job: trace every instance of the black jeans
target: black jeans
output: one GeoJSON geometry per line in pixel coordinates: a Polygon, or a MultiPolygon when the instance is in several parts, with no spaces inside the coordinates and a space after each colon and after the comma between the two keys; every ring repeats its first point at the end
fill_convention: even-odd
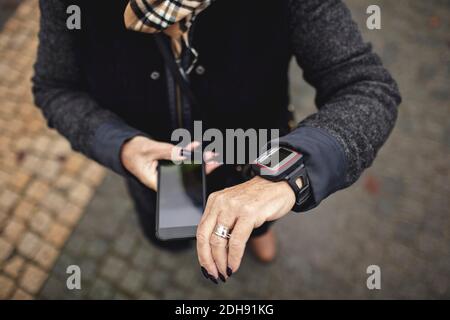
{"type": "MultiPolygon", "coordinates": [[[[133,200],[142,230],[147,239],[153,244],[161,248],[173,251],[177,251],[190,248],[194,245],[194,240],[180,240],[162,241],[156,238],[155,232],[156,230],[156,193],[135,179],[127,179],[128,190],[133,200]]],[[[212,192],[244,182],[245,180],[241,173],[237,171],[235,167],[224,165],[216,170],[208,176],[208,191],[212,192]]],[[[251,237],[256,237],[265,234],[269,229],[271,222],[267,222],[253,231],[251,237]]]]}

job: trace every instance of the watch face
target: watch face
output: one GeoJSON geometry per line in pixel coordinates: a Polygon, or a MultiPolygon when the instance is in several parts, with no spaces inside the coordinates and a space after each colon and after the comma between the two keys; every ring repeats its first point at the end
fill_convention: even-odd
{"type": "Polygon", "coordinates": [[[289,168],[288,164],[292,162],[292,165],[296,159],[300,158],[301,155],[298,153],[282,147],[278,147],[269,150],[257,159],[257,164],[271,171],[277,171],[285,168],[289,168]]]}

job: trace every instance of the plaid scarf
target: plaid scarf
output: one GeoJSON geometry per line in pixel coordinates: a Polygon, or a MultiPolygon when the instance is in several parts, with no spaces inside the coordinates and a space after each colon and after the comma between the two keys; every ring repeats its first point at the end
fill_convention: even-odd
{"type": "Polygon", "coordinates": [[[215,0],[131,0],[128,4],[124,14],[124,20],[127,28],[136,31],[148,33],[157,33],[162,31],[170,37],[172,41],[172,49],[176,59],[180,58],[183,47],[183,43],[194,57],[194,61],[188,71],[188,74],[194,65],[198,55],[196,51],[189,44],[188,32],[197,15],[209,6],[215,0]]]}

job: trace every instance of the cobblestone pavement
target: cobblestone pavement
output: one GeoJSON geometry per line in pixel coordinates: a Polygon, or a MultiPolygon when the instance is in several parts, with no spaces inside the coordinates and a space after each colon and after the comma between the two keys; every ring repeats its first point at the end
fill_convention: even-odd
{"type": "MultiPolygon", "coordinates": [[[[9,263],[17,256],[25,261],[26,269],[18,278],[9,274],[4,263],[0,275],[0,292],[7,292],[3,297],[28,293],[44,299],[88,299],[217,298],[371,298],[450,298],[450,192],[449,188],[450,162],[449,90],[450,56],[449,21],[450,7],[447,1],[390,1],[348,0],[357,21],[399,83],[404,99],[397,125],[389,141],[381,151],[375,163],[354,186],[331,197],[310,215],[292,215],[276,223],[275,228],[279,238],[279,257],[272,265],[260,265],[247,253],[241,270],[224,285],[216,286],[201,277],[194,250],[174,255],[156,249],[148,244],[139,231],[133,209],[121,178],[109,173],[85,211],[84,215],[63,248],[42,289],[37,290],[46,277],[47,268],[20,251],[3,231],[0,237],[0,264],[4,255],[9,263]],[[364,27],[366,7],[370,4],[379,4],[382,9],[383,30],[370,32],[364,27]],[[73,264],[80,265],[82,272],[82,290],[69,291],[66,287],[66,267],[73,264]],[[369,291],[366,286],[366,267],[373,264],[379,265],[382,273],[382,290],[369,291]],[[35,289],[16,289],[18,283],[35,289]],[[40,270],[45,276],[36,277],[35,269],[40,270]]],[[[39,132],[55,141],[62,141],[54,134],[42,128],[42,122],[36,113],[24,119],[19,129],[10,122],[17,122],[17,116],[11,116],[11,108],[18,114],[32,114],[30,97],[26,95],[28,82],[23,81],[22,90],[11,86],[21,82],[14,79],[27,79],[35,39],[19,50],[27,51],[27,62],[8,60],[22,66],[16,76],[10,63],[4,63],[6,56],[24,59],[5,47],[13,48],[18,37],[5,39],[4,33],[14,34],[6,27],[0,38],[0,67],[7,71],[0,71],[1,131],[1,167],[2,194],[0,202],[10,206],[9,210],[0,212],[5,221],[12,221],[18,210],[11,209],[17,202],[27,199],[27,192],[13,190],[7,177],[28,168],[37,171],[30,173],[32,179],[39,179],[44,156],[37,156],[39,165],[24,166],[29,156],[22,160],[22,153],[3,152],[4,144],[18,146],[20,140],[3,133],[17,130],[21,137],[33,138],[33,148],[22,147],[33,155],[40,134],[28,133],[34,122],[39,123],[39,132]],[[10,167],[19,159],[23,164],[10,167]]],[[[299,119],[313,111],[314,91],[302,81],[300,71],[293,66],[292,75],[293,102],[299,119]]],[[[48,187],[47,197],[55,191],[67,202],[77,193],[68,192],[52,179],[48,187]]],[[[69,175],[73,184],[83,180],[85,169],[80,167],[74,172],[58,171],[58,178],[69,175]]],[[[60,215],[69,217],[67,209],[59,208],[48,214],[56,222],[60,215]]],[[[34,34],[36,19],[27,17],[27,34],[34,34]]],[[[35,154],[49,156],[55,148],[48,146],[35,154]]],[[[31,210],[23,210],[30,220],[39,215],[31,210]]],[[[44,210],[45,203],[33,200],[33,204],[44,210]]],[[[84,159],[71,153],[63,159],[84,159]]],[[[32,230],[32,224],[24,224],[23,230],[32,230]]],[[[15,233],[29,239],[25,231],[15,233]]],[[[16,16],[26,9],[22,6],[16,16]]]]}
{"type": "MultiPolygon", "coordinates": [[[[38,109],[33,106],[30,81],[37,42],[36,33],[38,28],[37,1],[27,0],[22,3],[12,17],[5,23],[0,35],[0,223],[0,298],[27,299],[32,298],[40,290],[55,262],[63,245],[81,216],[95,189],[104,177],[104,169],[70,150],[68,143],[54,132],[48,129],[38,109]]],[[[7,0],[10,5],[18,1],[7,0]]],[[[3,1],[0,8],[5,8],[3,1]]]]}

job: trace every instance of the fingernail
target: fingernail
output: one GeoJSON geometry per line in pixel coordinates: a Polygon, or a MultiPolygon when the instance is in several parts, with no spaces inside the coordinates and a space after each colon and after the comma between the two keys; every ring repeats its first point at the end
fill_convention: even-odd
{"type": "Polygon", "coordinates": [[[201,267],[201,271],[203,275],[206,279],[210,279],[210,277],[207,271],[204,267],[201,267]]]}
{"type": "Polygon", "coordinates": [[[218,283],[217,279],[210,275],[210,278],[209,278],[213,283],[218,284],[218,283]]]}
{"type": "Polygon", "coordinates": [[[226,281],[225,277],[220,273],[219,272],[219,277],[221,281],[225,283],[226,281]]]}
{"type": "Polygon", "coordinates": [[[229,267],[228,266],[226,272],[228,277],[230,277],[233,273],[232,269],[229,267]]]}

